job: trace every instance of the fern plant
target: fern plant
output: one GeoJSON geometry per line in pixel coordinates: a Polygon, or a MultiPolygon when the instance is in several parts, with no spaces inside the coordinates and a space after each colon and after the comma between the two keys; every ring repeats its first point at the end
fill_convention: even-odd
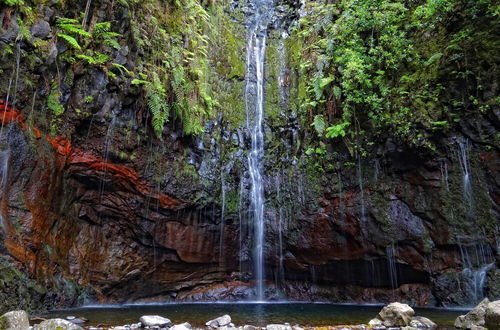
{"type": "Polygon", "coordinates": [[[91,34],[84,30],[80,23],[76,19],[64,18],[57,18],[56,24],[57,28],[63,32],[58,33],[57,36],[65,40],[72,48],[77,50],[81,50],[82,48],[77,38],[80,37],[87,39],[91,37],[91,34]]]}
{"type": "Polygon", "coordinates": [[[168,106],[166,102],[166,92],[157,74],[153,72],[152,77],[152,81],[146,84],[147,90],[148,106],[150,111],[152,115],[152,125],[156,136],[160,138],[162,134],[164,125],[168,119],[169,110],[168,106]]]}
{"type": "Polygon", "coordinates": [[[92,65],[98,65],[106,63],[109,59],[109,56],[105,54],[95,51],[97,52],[92,52],[92,56],[81,54],[76,55],[77,58],[84,60],[88,63],[92,65]]]}
{"type": "Polygon", "coordinates": [[[94,29],[92,33],[92,38],[95,43],[104,45],[109,46],[115,49],[120,49],[120,43],[114,38],[121,37],[121,34],[109,31],[111,30],[111,22],[101,22],[94,25],[94,29]]]}
{"type": "Polygon", "coordinates": [[[110,57],[109,55],[95,50],[102,46],[108,46],[118,50],[121,46],[116,39],[122,35],[111,31],[111,22],[101,22],[94,25],[92,33],[87,32],[78,20],[69,18],[58,18],[56,24],[57,27],[61,32],[56,35],[65,40],[68,44],[76,53],[66,57],[67,61],[73,62],[75,58],[83,60],[92,65],[102,65],[108,62],[110,57]]]}

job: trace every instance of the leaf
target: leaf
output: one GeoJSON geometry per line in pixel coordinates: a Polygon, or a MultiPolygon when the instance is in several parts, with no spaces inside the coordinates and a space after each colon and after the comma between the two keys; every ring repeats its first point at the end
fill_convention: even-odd
{"type": "Polygon", "coordinates": [[[344,122],[339,124],[328,127],[326,130],[327,131],[325,136],[328,138],[335,138],[339,136],[343,136],[342,137],[346,135],[345,128],[351,124],[348,122],[344,122]]]}
{"type": "Polygon", "coordinates": [[[128,74],[130,74],[130,72],[126,67],[121,64],[117,63],[111,63],[112,66],[116,68],[120,71],[120,74],[123,74],[124,72],[128,74]]]}
{"type": "Polygon", "coordinates": [[[429,66],[440,59],[443,55],[442,53],[434,53],[424,64],[425,66],[429,66]]]}
{"type": "Polygon", "coordinates": [[[329,76],[325,78],[320,79],[319,86],[322,90],[323,89],[329,84],[333,81],[334,81],[334,76],[330,76],[332,75],[329,76]]]}
{"type": "Polygon", "coordinates": [[[81,50],[81,47],[78,42],[75,38],[66,34],[58,33],[57,36],[64,39],[69,45],[75,49],[80,50],[81,50]]]}
{"type": "Polygon", "coordinates": [[[333,89],[334,94],[337,99],[339,99],[341,96],[341,90],[338,86],[334,86],[333,89]]]}
{"type": "Polygon", "coordinates": [[[322,115],[316,115],[312,124],[310,125],[314,127],[318,135],[322,135],[325,129],[326,124],[322,115]]]}
{"type": "Polygon", "coordinates": [[[148,83],[148,81],[139,79],[137,79],[136,78],[132,80],[131,83],[133,85],[149,84],[148,83]]]}

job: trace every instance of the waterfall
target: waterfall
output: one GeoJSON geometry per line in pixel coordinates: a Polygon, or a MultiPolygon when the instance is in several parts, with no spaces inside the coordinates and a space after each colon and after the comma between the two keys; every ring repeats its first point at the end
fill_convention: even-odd
{"type": "Polygon", "coordinates": [[[486,279],[487,272],[494,267],[494,263],[490,263],[492,264],[487,264],[477,269],[465,268],[462,273],[466,280],[469,284],[471,288],[471,292],[473,295],[473,303],[476,304],[480,302],[484,298],[485,294],[484,295],[484,290],[486,279]]]}
{"type": "Polygon", "coordinates": [[[281,194],[281,174],[276,177],[277,201],[279,205],[278,216],[278,259],[279,257],[278,263],[277,286],[284,284],[285,274],[284,269],[284,265],[283,260],[284,262],[283,249],[283,207],[282,209],[283,202],[281,194]]]}
{"type": "Polygon", "coordinates": [[[388,269],[391,285],[391,289],[394,290],[398,288],[397,266],[396,261],[396,251],[394,243],[390,243],[392,244],[386,247],[387,262],[388,264],[388,269]]]}
{"type": "Polygon", "coordinates": [[[219,267],[222,271],[224,268],[224,236],[225,224],[224,220],[226,207],[226,185],[225,181],[224,172],[225,169],[223,168],[220,175],[221,177],[221,196],[222,204],[220,224],[220,228],[219,251],[219,267]]]}
{"type": "MultiPolygon", "coordinates": [[[[8,178],[9,163],[10,157],[10,148],[6,148],[8,149],[2,150],[0,152],[0,187],[2,191],[2,192],[6,191],[6,187],[8,178]]],[[[5,197],[3,196],[0,195],[0,197],[5,197]]]]}
{"type": "Polygon", "coordinates": [[[0,150],[0,233],[8,227],[7,219],[7,215],[2,213],[4,210],[2,206],[8,203],[9,196],[8,193],[9,169],[11,157],[11,150],[7,145],[6,149],[0,150]]]}
{"type": "Polygon", "coordinates": [[[103,150],[102,156],[104,161],[104,165],[103,173],[101,177],[99,188],[99,192],[100,204],[102,204],[104,194],[104,190],[106,183],[105,183],[107,172],[107,166],[109,157],[109,153],[111,149],[114,130],[115,125],[116,121],[116,116],[114,112],[112,112],[112,118],[108,127],[104,141],[103,150]]]}
{"type": "Polygon", "coordinates": [[[243,265],[244,249],[243,251],[244,245],[244,234],[243,232],[246,227],[243,222],[244,218],[242,213],[243,209],[244,193],[244,180],[240,180],[239,193],[238,209],[239,227],[239,272],[242,273],[243,271],[243,265]]]}
{"type": "Polygon", "coordinates": [[[248,6],[252,12],[248,18],[247,51],[245,99],[247,118],[247,129],[251,137],[251,149],[248,155],[248,169],[251,181],[251,211],[254,228],[253,242],[254,248],[254,276],[257,290],[256,295],[258,300],[264,300],[264,199],[263,176],[264,134],[263,130],[264,108],[264,60],[266,48],[267,27],[272,16],[273,6],[273,0],[248,0],[248,6]]]}
{"type": "Polygon", "coordinates": [[[463,179],[463,195],[464,205],[466,209],[466,217],[471,220],[475,217],[474,208],[473,194],[472,190],[470,169],[469,160],[469,155],[471,147],[469,140],[465,139],[464,141],[458,141],[458,153],[457,157],[462,171],[463,179]]]}

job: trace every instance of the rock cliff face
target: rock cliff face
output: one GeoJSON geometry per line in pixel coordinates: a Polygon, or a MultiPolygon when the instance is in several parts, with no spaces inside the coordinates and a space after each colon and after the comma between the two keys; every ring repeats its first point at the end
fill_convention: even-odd
{"type": "MultiPolygon", "coordinates": [[[[110,79],[101,68],[77,64],[59,66],[52,56],[65,51],[61,42],[51,42],[47,55],[27,56],[34,44],[20,41],[1,66],[2,72],[20,73],[14,105],[8,104],[9,82],[2,82],[0,146],[0,265],[10,272],[0,274],[1,298],[7,302],[0,311],[21,304],[36,310],[87,303],[112,303],[154,301],[234,300],[252,297],[251,226],[248,222],[248,178],[245,153],[250,140],[242,126],[233,128],[222,115],[205,124],[205,133],[198,137],[184,136],[174,122],[165,129],[162,140],[154,138],[149,129],[149,119],[140,90],[127,79],[110,79]],[[51,123],[44,103],[56,74],[64,77],[61,97],[68,111],[51,123]],[[22,287],[27,288],[20,303],[18,299],[22,287]],[[16,66],[16,54],[20,54],[20,64],[16,66]],[[57,123],[58,135],[51,132],[57,123]],[[26,82],[29,76],[36,88],[26,82]]],[[[339,163],[329,167],[304,154],[307,133],[290,111],[277,120],[270,115],[266,124],[266,233],[265,266],[269,299],[314,300],[338,302],[385,302],[393,299],[418,305],[473,305],[485,296],[498,300],[500,292],[498,225],[500,217],[500,159],[497,147],[486,146],[481,136],[484,129],[498,133],[499,117],[463,123],[458,129],[437,137],[437,151],[420,150],[389,140],[374,143],[367,157],[353,159],[344,145],[332,146],[339,163]]],[[[72,10],[39,4],[40,17],[30,28],[31,39],[52,40],[55,17],[72,10]]],[[[19,28],[14,7],[1,8],[1,36],[3,51],[19,28]]],[[[114,53],[115,61],[131,67],[141,65],[141,50],[129,39],[114,53]]],[[[123,23],[116,30],[127,37],[130,21],[127,9],[114,10],[112,17],[123,23]]],[[[110,14],[107,0],[91,8],[96,20],[110,14]]],[[[280,74],[279,64],[270,60],[267,69],[269,82],[280,74]]],[[[286,0],[278,12],[284,17],[295,18],[286,0]]],[[[223,81],[227,88],[241,88],[241,77],[223,81]]],[[[271,37],[270,59],[281,38],[271,37]]]]}

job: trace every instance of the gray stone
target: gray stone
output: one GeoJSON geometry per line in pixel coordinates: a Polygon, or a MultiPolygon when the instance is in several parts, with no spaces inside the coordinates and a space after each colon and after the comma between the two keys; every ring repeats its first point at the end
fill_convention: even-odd
{"type": "Polygon", "coordinates": [[[266,326],[266,330],[292,330],[292,329],[289,325],[279,324],[271,324],[266,326]]]}
{"type": "Polygon", "coordinates": [[[22,310],[13,311],[3,314],[0,318],[0,329],[10,329],[17,330],[26,329],[30,327],[28,316],[26,312],[22,310]]]}
{"type": "Polygon", "coordinates": [[[256,330],[257,328],[255,326],[251,325],[245,325],[241,328],[244,330],[256,330]]]}
{"type": "Polygon", "coordinates": [[[231,323],[231,318],[228,314],[224,315],[215,319],[208,321],[205,325],[213,328],[217,328],[223,326],[225,326],[231,323]]]}
{"type": "Polygon", "coordinates": [[[464,315],[460,315],[455,321],[454,326],[460,329],[472,329],[473,327],[484,326],[485,324],[485,316],[487,305],[489,304],[489,300],[486,298],[480,303],[472,310],[468,313],[464,315]]]}
{"type": "Polygon", "coordinates": [[[410,326],[413,327],[418,328],[435,329],[437,328],[437,324],[427,318],[419,316],[414,316],[410,322],[410,326]]]}
{"type": "Polygon", "coordinates": [[[57,57],[58,53],[58,49],[55,43],[51,43],[50,46],[47,57],[46,56],[45,63],[48,65],[50,65],[54,63],[57,57]]]}
{"type": "Polygon", "coordinates": [[[51,319],[44,321],[39,324],[34,326],[34,330],[55,330],[53,329],[62,330],[83,330],[83,328],[67,320],[66,320],[58,318],[54,319],[51,319]]]}
{"type": "Polygon", "coordinates": [[[383,326],[383,324],[382,320],[378,319],[379,318],[375,318],[371,320],[370,320],[368,324],[373,327],[378,327],[383,326]]]}
{"type": "Polygon", "coordinates": [[[292,325],[292,330],[304,330],[304,328],[303,328],[299,325],[294,325],[293,327],[292,325]]]}
{"type": "Polygon", "coordinates": [[[490,330],[500,330],[500,300],[496,300],[496,301],[491,302],[487,305],[485,313],[485,326],[490,330]]]}
{"type": "Polygon", "coordinates": [[[50,25],[47,21],[40,19],[31,27],[31,33],[32,37],[36,38],[47,39],[51,37],[51,30],[50,25]]]}
{"type": "Polygon", "coordinates": [[[140,317],[140,321],[143,327],[148,327],[146,326],[152,327],[156,326],[159,327],[168,326],[169,328],[172,324],[172,322],[168,319],[161,316],[155,315],[146,315],[140,317]]]}
{"type": "Polygon", "coordinates": [[[188,323],[186,322],[181,324],[175,325],[168,330],[191,330],[192,328],[192,326],[188,323]]]}
{"type": "Polygon", "coordinates": [[[386,306],[381,310],[377,316],[377,319],[381,320],[383,325],[387,327],[400,326],[408,326],[411,320],[414,315],[414,311],[411,307],[406,304],[402,304],[397,302],[395,302],[386,306]]]}

